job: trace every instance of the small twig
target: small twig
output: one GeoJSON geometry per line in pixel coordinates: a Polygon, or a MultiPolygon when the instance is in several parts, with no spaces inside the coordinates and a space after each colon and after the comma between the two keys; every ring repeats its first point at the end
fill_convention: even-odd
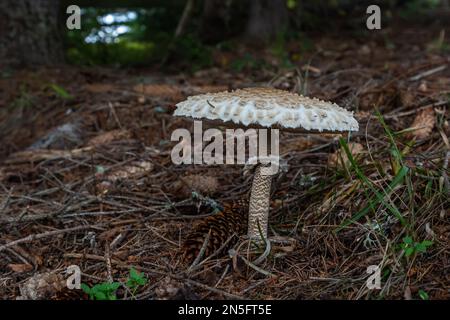
{"type": "Polygon", "coordinates": [[[198,265],[206,250],[209,240],[211,232],[211,228],[206,236],[201,248],[197,256],[191,265],[188,269],[188,273],[192,271],[195,266],[198,265]]]}
{"type": "MultiPolygon", "coordinates": [[[[415,114],[422,110],[427,109],[431,107],[436,107],[448,104],[450,103],[446,100],[442,100],[444,101],[440,101],[429,104],[419,107],[415,108],[412,110],[404,112],[399,112],[395,113],[395,111],[389,113],[384,115],[383,116],[384,119],[391,119],[396,118],[403,117],[415,114]]],[[[378,117],[373,115],[369,117],[372,119],[378,119],[378,117]]]]}
{"type": "Polygon", "coordinates": [[[116,236],[110,244],[109,246],[110,250],[115,250],[116,247],[122,242],[125,237],[125,233],[127,233],[129,232],[124,232],[124,233],[120,233],[120,234],[116,236]]]}
{"type": "Polygon", "coordinates": [[[108,280],[111,284],[113,281],[112,270],[110,252],[110,246],[108,242],[109,241],[106,241],[105,246],[105,259],[107,270],[108,280]]]}
{"type": "Polygon", "coordinates": [[[215,293],[217,294],[221,294],[231,299],[242,300],[244,300],[244,298],[238,295],[232,294],[222,290],[200,283],[190,279],[184,279],[184,281],[192,285],[197,286],[199,287],[215,293]]]}
{"type": "Polygon", "coordinates": [[[433,74],[444,70],[447,68],[447,65],[445,64],[426,71],[420,73],[414,76],[409,78],[410,81],[416,81],[433,74]]]}
{"type": "Polygon", "coordinates": [[[444,183],[448,194],[450,191],[450,185],[448,175],[447,173],[449,161],[450,155],[450,151],[447,151],[446,154],[443,165],[442,175],[444,180],[444,183]]]}
{"type": "MultiPolygon", "coordinates": [[[[277,276],[257,266],[242,256],[239,257],[248,265],[248,266],[266,276],[276,277],[277,276]]],[[[229,251],[229,254],[233,260],[234,259],[237,258],[238,254],[237,250],[231,249],[229,251]]]]}
{"type": "Polygon", "coordinates": [[[96,226],[89,225],[87,226],[78,226],[76,227],[59,230],[51,231],[38,234],[33,234],[28,236],[24,238],[13,241],[11,241],[1,246],[0,247],[0,252],[8,248],[15,246],[19,244],[27,243],[36,240],[61,234],[66,233],[88,229],[98,227],[98,225],[96,226]]]}
{"type": "Polygon", "coordinates": [[[3,183],[0,183],[0,185],[7,194],[7,198],[2,201],[3,203],[0,204],[0,213],[1,215],[8,206],[10,202],[12,192],[13,188],[10,189],[12,190],[7,190],[3,183]]]}
{"type": "Polygon", "coordinates": [[[197,269],[208,261],[215,257],[221,252],[225,249],[224,248],[229,244],[229,242],[237,235],[233,234],[213,253],[206,258],[191,269],[190,271],[193,271],[197,269]]]}
{"type": "MultiPolygon", "coordinates": [[[[100,261],[105,262],[105,257],[103,256],[91,254],[68,253],[67,253],[65,253],[64,256],[66,258],[82,259],[86,259],[100,261]]],[[[110,260],[111,264],[118,265],[124,265],[124,263],[122,261],[111,258],[110,260]]]]}
{"type": "Polygon", "coordinates": [[[124,129],[123,128],[117,115],[114,107],[111,102],[108,102],[108,106],[111,111],[111,113],[113,116],[113,117],[117,124],[120,129],[124,129]]]}
{"type": "Polygon", "coordinates": [[[265,278],[265,279],[260,280],[251,285],[243,290],[242,293],[243,294],[247,293],[248,292],[265,283],[269,280],[270,280],[269,278],[265,278]]]}
{"type": "Polygon", "coordinates": [[[241,258],[248,266],[266,276],[275,277],[277,276],[274,274],[259,267],[245,258],[246,257],[241,256],[241,258]]]}
{"type": "Polygon", "coordinates": [[[221,276],[214,286],[216,289],[217,287],[222,281],[225,277],[229,270],[230,266],[228,263],[225,267],[225,268],[221,276]]]}

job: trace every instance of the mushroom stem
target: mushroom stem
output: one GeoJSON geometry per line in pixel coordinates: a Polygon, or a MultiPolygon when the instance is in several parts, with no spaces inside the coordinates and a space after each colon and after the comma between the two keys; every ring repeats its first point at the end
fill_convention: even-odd
{"type": "MultiPolygon", "coordinates": [[[[268,236],[268,224],[271,188],[272,175],[267,173],[267,169],[271,164],[259,163],[256,168],[252,185],[249,207],[248,236],[251,239],[261,242],[266,240],[268,236]]],[[[267,156],[273,152],[278,152],[278,149],[272,150],[272,132],[269,128],[260,138],[259,145],[259,155],[261,156],[265,154],[267,156]],[[260,143],[265,143],[265,147],[260,143]]]]}
{"type": "Polygon", "coordinates": [[[248,229],[248,235],[250,239],[262,241],[267,240],[270,195],[272,175],[262,174],[261,171],[264,167],[264,164],[259,164],[256,168],[252,186],[249,206],[248,229]]]}

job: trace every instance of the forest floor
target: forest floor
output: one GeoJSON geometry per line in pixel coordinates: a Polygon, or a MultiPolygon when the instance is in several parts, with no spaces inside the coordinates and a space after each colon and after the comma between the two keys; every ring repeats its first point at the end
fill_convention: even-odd
{"type": "Polygon", "coordinates": [[[121,286],[115,294],[122,299],[208,299],[231,298],[256,299],[450,299],[449,138],[450,53],[443,33],[418,28],[384,32],[370,38],[348,36],[312,37],[313,49],[303,54],[296,42],[287,45],[293,64],[285,68],[271,52],[260,53],[267,63],[263,66],[245,62],[238,72],[227,67],[230,62],[239,59],[242,51],[216,53],[216,67],[195,72],[164,73],[150,69],[123,70],[108,68],[66,67],[2,72],[0,83],[0,299],[14,299],[32,294],[49,299],[88,299],[80,290],[69,291],[60,284],[69,265],[78,265],[82,272],[82,282],[91,285],[114,281],[125,283],[132,266],[148,279],[133,292],[121,286]],[[340,135],[300,135],[281,133],[281,154],[288,164],[288,170],[275,178],[270,217],[271,235],[282,240],[273,244],[269,255],[262,248],[249,250],[244,237],[239,238],[230,254],[218,255],[192,267],[182,261],[180,251],[189,229],[213,211],[204,203],[213,200],[220,204],[247,198],[252,177],[243,173],[243,166],[174,165],[171,160],[171,134],[175,128],[193,129],[192,121],[171,116],[176,103],[193,94],[264,85],[295,91],[335,102],[354,112],[360,124],[360,131],[351,135],[348,145],[353,157],[349,158],[341,149],[347,139],[339,141],[340,135]],[[381,271],[381,289],[369,289],[366,284],[369,265],[378,265],[381,271]],[[32,282],[45,272],[52,275],[36,293],[32,282]]]}

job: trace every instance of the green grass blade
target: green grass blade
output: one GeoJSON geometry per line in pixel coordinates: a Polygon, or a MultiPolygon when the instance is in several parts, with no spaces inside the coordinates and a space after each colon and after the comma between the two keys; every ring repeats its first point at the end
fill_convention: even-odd
{"type": "MultiPolygon", "coordinates": [[[[377,204],[381,202],[380,199],[369,199],[369,205],[367,206],[361,210],[359,212],[349,219],[340,224],[338,228],[334,231],[337,233],[338,232],[347,226],[357,221],[364,216],[372,209],[374,209],[377,204]]],[[[393,191],[395,187],[401,183],[408,172],[409,168],[405,166],[401,168],[401,169],[397,175],[391,182],[388,187],[389,191],[393,191]]],[[[404,222],[404,218],[400,215],[399,220],[404,222]]]]}
{"type": "MultiPolygon", "coordinates": [[[[387,202],[385,199],[389,194],[384,190],[383,191],[384,195],[379,192],[374,186],[372,182],[366,177],[359,167],[352,155],[345,140],[341,138],[339,141],[341,146],[344,150],[358,178],[374,193],[375,199],[369,199],[369,205],[360,211],[350,219],[343,222],[336,230],[336,232],[340,231],[344,227],[358,220],[369,212],[370,209],[374,209],[374,206],[381,203],[394,215],[398,218],[400,222],[404,225],[406,224],[405,220],[398,209],[394,206],[387,202]]],[[[396,186],[402,183],[405,176],[408,172],[409,168],[403,165],[388,187],[389,193],[393,191],[396,186]]]]}
{"type": "Polygon", "coordinates": [[[69,100],[69,99],[73,99],[73,96],[66,91],[65,89],[60,86],[56,84],[50,84],[49,86],[56,94],[58,96],[61,98],[69,100]]]}
{"type": "MultiPolygon", "coordinates": [[[[383,128],[385,132],[388,137],[391,147],[391,154],[393,155],[396,165],[397,168],[401,166],[403,166],[403,155],[401,151],[399,149],[395,141],[394,134],[387,124],[385,123],[384,119],[381,114],[377,109],[376,111],[376,115],[383,128]]],[[[397,174],[397,172],[394,173],[397,174]]]]}

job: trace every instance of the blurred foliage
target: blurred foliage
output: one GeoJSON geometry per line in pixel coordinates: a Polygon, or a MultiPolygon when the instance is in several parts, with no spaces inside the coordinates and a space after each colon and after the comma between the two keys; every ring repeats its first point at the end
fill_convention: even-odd
{"type": "Polygon", "coordinates": [[[213,64],[212,52],[212,48],[209,47],[203,44],[199,38],[194,35],[188,35],[177,38],[174,44],[172,59],[176,61],[185,61],[190,67],[192,72],[202,68],[210,66],[213,64]]]}
{"type": "Polygon", "coordinates": [[[147,65],[153,63],[159,63],[165,59],[169,51],[173,52],[172,59],[186,62],[192,70],[198,69],[212,64],[211,49],[203,44],[198,37],[192,32],[173,40],[173,35],[183,6],[179,6],[179,12],[170,11],[166,8],[160,7],[146,9],[120,10],[112,11],[105,9],[87,8],[82,11],[82,30],[68,30],[66,40],[67,58],[70,63],[85,65],[103,65],[132,66],[147,65]]]}
{"type": "Polygon", "coordinates": [[[67,57],[70,63],[84,65],[102,65],[107,64],[126,65],[130,66],[143,64],[147,64],[153,60],[155,55],[154,43],[148,42],[135,42],[128,41],[109,44],[99,43],[82,45],[81,48],[69,48],[67,51],[67,57]]]}
{"type": "Polygon", "coordinates": [[[442,29],[440,32],[438,37],[430,42],[427,46],[427,50],[431,52],[445,53],[450,52],[450,43],[446,42],[445,39],[445,29],[442,29]]]}
{"type": "Polygon", "coordinates": [[[164,8],[157,7],[148,9],[124,10],[111,11],[106,9],[88,8],[82,10],[82,29],[68,31],[66,39],[67,55],[69,62],[77,64],[100,65],[105,64],[128,65],[138,65],[152,63],[162,59],[169,47],[176,24],[176,17],[178,13],[169,12],[164,8]],[[120,30],[126,31],[121,34],[120,30]]]}
{"type": "Polygon", "coordinates": [[[290,68],[294,66],[291,60],[291,58],[286,46],[286,35],[282,33],[281,33],[279,34],[278,34],[271,48],[272,54],[277,58],[279,62],[281,67],[286,68],[290,68]]]}
{"type": "MultiPolygon", "coordinates": [[[[183,35],[174,40],[174,34],[185,5],[185,1],[173,1],[166,5],[145,8],[111,9],[90,7],[82,9],[82,29],[66,31],[66,57],[70,63],[82,65],[101,65],[134,66],[165,63],[169,66],[173,60],[192,71],[214,65],[214,51],[232,51],[238,44],[239,35],[231,31],[237,29],[242,33],[247,15],[243,11],[248,10],[249,3],[245,1],[229,0],[226,8],[233,11],[233,21],[229,21],[231,12],[224,14],[226,17],[222,37],[214,42],[209,41],[203,32],[209,31],[209,24],[202,25],[203,1],[197,1],[193,15],[183,35]]],[[[268,49],[278,61],[279,66],[289,68],[301,57],[302,53],[313,48],[312,42],[304,35],[304,31],[314,31],[325,32],[329,30],[335,30],[338,22],[339,28],[362,34],[368,31],[361,27],[361,22],[365,17],[365,9],[371,1],[337,0],[321,0],[315,1],[285,0],[289,13],[289,28],[274,39],[268,49]],[[297,42],[296,51],[288,50],[288,43],[297,42]]],[[[386,0],[377,2],[383,7],[383,14],[387,20],[392,19],[392,11],[402,18],[409,19],[425,10],[435,8],[440,4],[441,0],[386,0]]],[[[254,69],[263,66],[265,62],[249,53],[239,56],[228,64],[234,70],[254,69]]],[[[437,41],[433,46],[447,51],[447,43],[437,41]]]]}
{"type": "Polygon", "coordinates": [[[409,1],[404,1],[404,4],[399,11],[399,15],[403,18],[410,18],[416,16],[416,15],[428,10],[436,8],[441,2],[441,0],[407,0],[409,1]]]}
{"type": "Polygon", "coordinates": [[[261,58],[256,57],[252,54],[248,53],[245,53],[242,57],[234,60],[231,65],[232,70],[236,72],[250,71],[263,68],[267,66],[267,64],[265,60],[261,58]]]}
{"type": "Polygon", "coordinates": [[[25,109],[29,108],[33,106],[35,101],[35,97],[28,91],[25,85],[21,85],[20,88],[20,92],[17,98],[11,103],[10,108],[13,109],[17,108],[21,109],[25,109]]]}

